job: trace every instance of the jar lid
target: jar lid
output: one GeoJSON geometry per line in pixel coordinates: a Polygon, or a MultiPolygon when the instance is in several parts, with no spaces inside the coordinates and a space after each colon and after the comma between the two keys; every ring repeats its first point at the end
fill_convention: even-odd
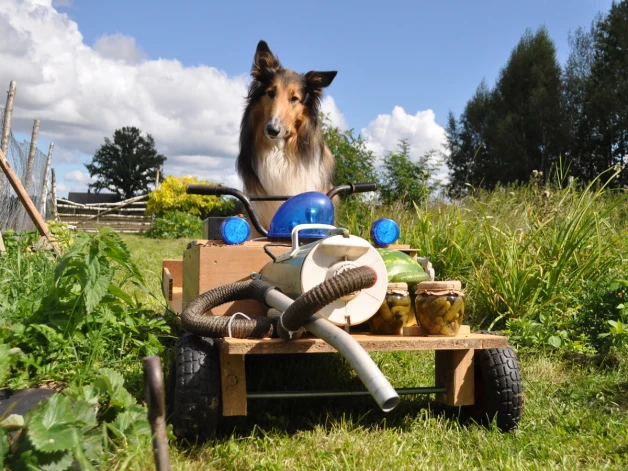
{"type": "Polygon", "coordinates": [[[409,295],[408,283],[404,282],[395,282],[393,283],[388,283],[387,288],[387,294],[409,295]]]}
{"type": "Polygon", "coordinates": [[[428,294],[441,294],[452,293],[462,295],[462,286],[460,280],[448,280],[446,281],[425,281],[418,284],[416,289],[415,294],[419,294],[423,293],[428,294]]]}

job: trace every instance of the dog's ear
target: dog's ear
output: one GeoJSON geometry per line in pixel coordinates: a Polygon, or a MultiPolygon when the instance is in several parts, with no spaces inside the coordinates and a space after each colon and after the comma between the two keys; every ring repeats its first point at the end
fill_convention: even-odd
{"type": "Polygon", "coordinates": [[[251,72],[251,76],[255,79],[259,81],[270,78],[274,74],[282,67],[278,59],[273,54],[268,45],[264,40],[260,40],[257,47],[251,72]]]}
{"type": "Polygon", "coordinates": [[[306,82],[309,89],[313,91],[321,90],[326,87],[330,85],[337,74],[337,71],[309,71],[305,76],[306,82]]]}

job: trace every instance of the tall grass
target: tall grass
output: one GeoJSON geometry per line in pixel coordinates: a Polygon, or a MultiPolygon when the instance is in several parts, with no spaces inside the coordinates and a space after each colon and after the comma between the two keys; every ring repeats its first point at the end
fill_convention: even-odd
{"type": "MultiPolygon", "coordinates": [[[[479,328],[531,328],[539,334],[532,340],[553,344],[580,342],[586,333],[574,328],[575,324],[587,325],[576,318],[585,314],[579,310],[593,284],[608,283],[626,273],[623,256],[628,228],[625,215],[628,195],[611,190],[608,185],[618,173],[608,173],[582,187],[575,182],[563,185],[565,179],[559,174],[546,184],[535,181],[522,185],[512,185],[491,191],[475,191],[462,201],[415,204],[412,208],[396,207],[362,208],[348,207],[340,208],[338,222],[357,234],[368,237],[370,223],[380,217],[393,217],[401,226],[400,242],[409,244],[424,256],[429,256],[439,279],[461,279],[467,292],[467,320],[479,328]]],[[[617,313],[610,311],[606,315],[610,320],[617,313]]]]}

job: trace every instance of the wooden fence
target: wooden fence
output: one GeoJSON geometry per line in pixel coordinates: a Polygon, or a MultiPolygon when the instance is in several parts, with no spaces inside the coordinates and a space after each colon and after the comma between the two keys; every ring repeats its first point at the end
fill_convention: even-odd
{"type": "Polygon", "coordinates": [[[77,230],[88,232],[97,232],[101,227],[108,226],[120,233],[140,233],[149,229],[153,221],[153,216],[146,216],[146,200],[149,195],[143,195],[115,203],[103,203],[81,204],[60,198],[56,198],[56,209],[60,221],[75,226],[77,230]]]}

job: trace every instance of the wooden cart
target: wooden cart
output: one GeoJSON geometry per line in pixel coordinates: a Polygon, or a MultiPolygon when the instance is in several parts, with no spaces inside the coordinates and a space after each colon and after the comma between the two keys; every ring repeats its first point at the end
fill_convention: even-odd
{"type": "MultiPolygon", "coordinates": [[[[464,324],[456,337],[404,335],[388,336],[349,332],[367,352],[434,350],[435,368],[434,386],[398,389],[397,394],[435,394],[435,401],[451,406],[478,406],[478,397],[482,402],[480,409],[497,416],[498,427],[508,431],[516,426],[521,415],[522,395],[521,375],[515,355],[509,347],[507,337],[483,333],[471,333],[464,324]]],[[[214,378],[198,391],[202,395],[208,387],[213,391],[203,398],[211,410],[202,412],[202,407],[195,408],[195,414],[208,412],[202,421],[195,416],[189,420],[199,420],[193,431],[201,436],[206,423],[210,424],[207,431],[211,435],[212,420],[220,416],[246,416],[249,399],[303,397],[325,397],[363,394],[368,395],[368,391],[282,392],[248,392],[245,370],[245,358],[249,355],[332,353],[337,351],[324,340],[307,335],[297,340],[286,341],[279,339],[240,339],[232,338],[212,339],[211,344],[202,345],[195,340],[185,339],[183,349],[201,349],[202,362],[184,366],[188,371],[200,368],[199,364],[210,365],[206,373],[214,378]]],[[[251,272],[260,270],[268,260],[261,242],[248,241],[241,245],[231,246],[215,240],[202,240],[191,243],[186,249],[182,260],[163,260],[163,292],[172,311],[178,314],[197,295],[218,286],[249,279],[251,272]]],[[[254,300],[232,302],[218,307],[210,314],[217,315],[230,315],[240,311],[252,315],[265,315],[262,305],[254,300]]],[[[400,245],[392,247],[416,257],[416,250],[400,245]]],[[[190,427],[179,424],[185,437],[190,427]]]]}

